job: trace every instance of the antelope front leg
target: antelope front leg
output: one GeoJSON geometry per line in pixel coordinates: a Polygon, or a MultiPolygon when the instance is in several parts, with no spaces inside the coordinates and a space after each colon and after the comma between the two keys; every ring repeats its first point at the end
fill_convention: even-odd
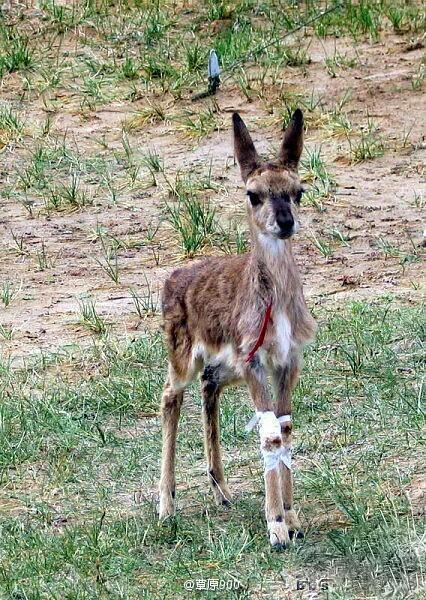
{"type": "Polygon", "coordinates": [[[280,470],[282,490],[282,496],[286,523],[289,530],[290,538],[294,535],[301,538],[303,534],[299,520],[293,506],[293,478],[291,462],[292,430],[291,413],[292,415],[291,393],[297,382],[299,371],[299,364],[297,358],[293,358],[288,366],[278,369],[274,373],[274,382],[276,387],[277,399],[277,414],[280,425],[283,449],[282,458],[280,462],[280,470]]]}
{"type": "Polygon", "coordinates": [[[245,378],[252,398],[254,402],[259,420],[260,447],[264,462],[265,498],[265,512],[270,542],[272,546],[278,549],[285,548],[289,542],[289,533],[285,520],[281,486],[280,469],[279,465],[282,448],[281,427],[273,410],[272,403],[267,387],[265,372],[258,359],[254,358],[246,370],[245,378]]]}

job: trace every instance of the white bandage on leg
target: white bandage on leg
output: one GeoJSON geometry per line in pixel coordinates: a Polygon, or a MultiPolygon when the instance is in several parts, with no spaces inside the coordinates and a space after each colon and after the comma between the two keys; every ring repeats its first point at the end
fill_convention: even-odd
{"type": "Polygon", "coordinates": [[[264,461],[264,469],[265,473],[278,468],[280,460],[282,447],[269,451],[261,447],[261,451],[264,461]]]}
{"type": "Polygon", "coordinates": [[[292,421],[290,415],[284,415],[277,418],[274,412],[270,411],[256,413],[257,420],[259,424],[259,430],[261,446],[261,451],[264,461],[265,473],[278,467],[280,460],[291,471],[292,465],[291,448],[283,446],[273,450],[267,450],[264,446],[267,439],[281,437],[281,423],[292,421]]]}
{"type": "Polygon", "coordinates": [[[261,412],[257,411],[256,414],[258,416],[259,428],[260,439],[262,444],[266,439],[270,438],[281,437],[281,428],[278,419],[273,411],[269,411],[261,412]]]}
{"type": "Polygon", "coordinates": [[[281,428],[275,413],[271,411],[261,412],[257,411],[256,413],[259,425],[260,443],[260,447],[264,462],[264,467],[265,473],[278,467],[281,451],[281,447],[270,450],[265,448],[265,442],[271,439],[277,438],[281,438],[281,428]]]}
{"type": "Polygon", "coordinates": [[[291,415],[284,415],[277,418],[273,411],[257,411],[245,428],[248,433],[259,423],[259,430],[261,446],[261,451],[264,461],[265,473],[278,467],[280,460],[290,471],[292,467],[291,448],[282,446],[274,450],[266,450],[264,446],[265,440],[272,438],[281,437],[281,423],[291,422],[291,415]]]}
{"type": "Polygon", "coordinates": [[[264,461],[265,473],[278,467],[280,460],[291,472],[292,468],[292,457],[291,448],[282,446],[275,450],[269,451],[261,447],[261,451],[264,461]]]}
{"type": "Polygon", "coordinates": [[[256,412],[247,424],[246,423],[245,430],[248,434],[249,433],[252,431],[259,421],[260,416],[259,415],[263,413],[256,412]]]}
{"type": "Polygon", "coordinates": [[[265,442],[270,439],[279,438],[281,439],[281,427],[275,414],[270,410],[259,414],[259,424],[260,446],[260,450],[262,454],[265,467],[265,473],[277,468],[280,461],[281,451],[281,447],[270,450],[265,449],[265,442]]]}
{"type": "Polygon", "coordinates": [[[278,416],[278,420],[280,424],[287,422],[291,422],[292,418],[291,415],[283,415],[279,417],[278,416]]]}
{"type": "MultiPolygon", "coordinates": [[[[245,427],[245,432],[250,433],[258,423],[260,419],[262,414],[266,414],[259,411],[257,411],[250,420],[245,427]]],[[[292,417],[290,416],[292,415],[285,415],[278,417],[279,424],[280,423],[291,422],[292,417]]]]}
{"type": "Polygon", "coordinates": [[[278,418],[276,416],[272,411],[268,411],[264,412],[257,412],[261,445],[261,451],[264,461],[265,473],[278,467],[280,461],[282,461],[287,468],[291,471],[291,448],[282,446],[272,450],[267,450],[265,447],[265,441],[272,438],[281,437],[281,429],[280,422],[284,422],[288,421],[292,418],[288,415],[278,418]]]}

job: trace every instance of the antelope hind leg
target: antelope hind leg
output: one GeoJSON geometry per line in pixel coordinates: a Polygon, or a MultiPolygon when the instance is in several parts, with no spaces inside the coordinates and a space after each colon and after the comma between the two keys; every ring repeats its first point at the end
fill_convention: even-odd
{"type": "Polygon", "coordinates": [[[160,485],[159,488],[160,493],[159,518],[164,519],[174,514],[175,510],[175,461],[177,429],[183,397],[183,391],[175,391],[168,380],[164,387],[161,405],[162,427],[162,459],[160,485]]]}
{"type": "Polygon", "coordinates": [[[204,441],[208,472],[209,481],[217,505],[229,506],[231,502],[231,495],[225,480],[222,461],[220,442],[219,396],[221,389],[221,384],[225,379],[225,370],[219,365],[215,366],[206,366],[201,377],[201,386],[203,405],[204,441]]]}

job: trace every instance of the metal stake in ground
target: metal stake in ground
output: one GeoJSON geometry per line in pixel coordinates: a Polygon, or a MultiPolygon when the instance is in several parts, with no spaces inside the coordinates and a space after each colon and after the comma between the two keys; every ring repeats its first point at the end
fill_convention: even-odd
{"type": "Polygon", "coordinates": [[[207,90],[198,94],[194,95],[192,99],[193,101],[210,96],[215,95],[216,92],[220,85],[220,70],[218,57],[214,49],[212,49],[209,54],[208,67],[208,86],[207,90]]]}

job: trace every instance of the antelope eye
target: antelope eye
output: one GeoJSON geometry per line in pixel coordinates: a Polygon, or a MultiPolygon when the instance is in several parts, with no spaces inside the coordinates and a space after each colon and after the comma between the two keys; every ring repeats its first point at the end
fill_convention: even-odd
{"type": "Polygon", "coordinates": [[[294,201],[296,204],[300,204],[302,196],[305,190],[302,187],[297,193],[294,201]]]}
{"type": "Polygon", "coordinates": [[[253,192],[249,191],[248,190],[247,194],[249,198],[252,205],[253,206],[257,206],[261,204],[262,204],[262,202],[259,195],[253,192]]]}

